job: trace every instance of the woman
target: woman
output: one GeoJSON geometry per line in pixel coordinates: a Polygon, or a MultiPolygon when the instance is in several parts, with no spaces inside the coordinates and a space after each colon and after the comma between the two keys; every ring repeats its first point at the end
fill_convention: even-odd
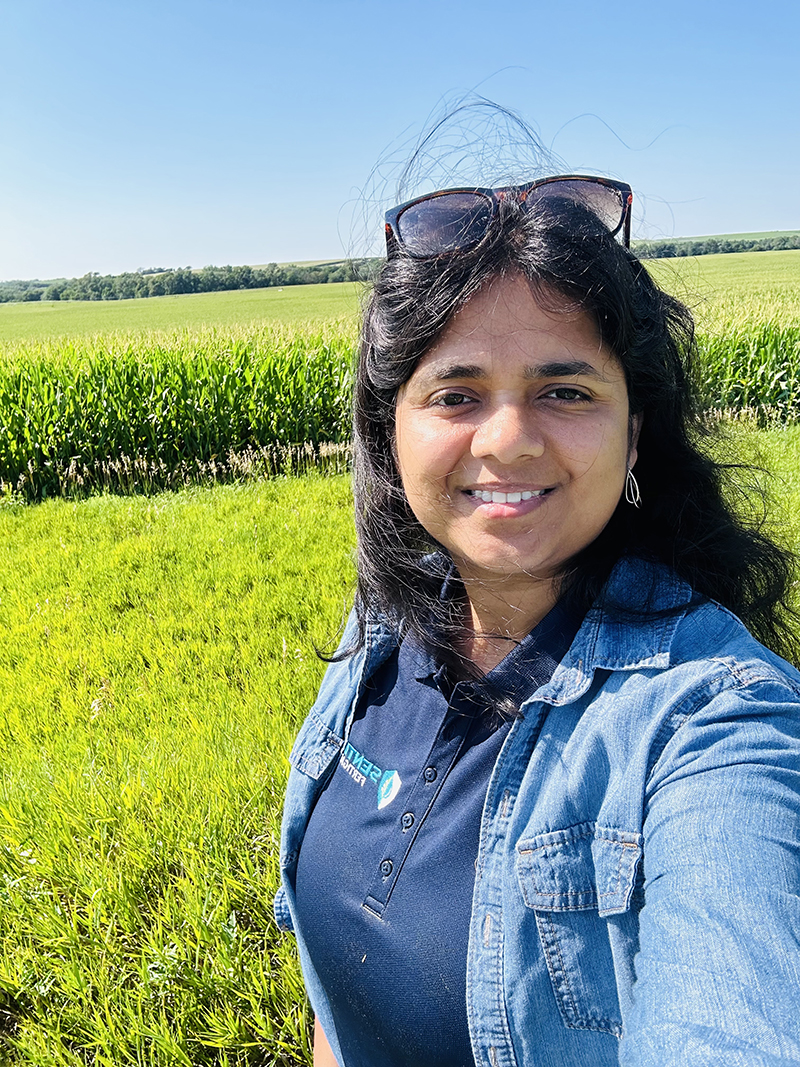
{"type": "Polygon", "coordinates": [[[401,206],[387,215],[388,259],[365,314],[357,381],[355,435],[358,590],[354,614],[294,748],[284,818],[277,920],[297,934],[303,972],[317,1019],[315,1064],[574,1067],[800,1063],[800,838],[800,675],[771,649],[792,652],[784,623],[791,562],[779,548],[733,513],[722,488],[728,473],[699,449],[686,380],[693,330],[687,310],[658,288],[628,249],[630,187],[598,178],[566,176],[501,190],[444,191],[401,206]]]}

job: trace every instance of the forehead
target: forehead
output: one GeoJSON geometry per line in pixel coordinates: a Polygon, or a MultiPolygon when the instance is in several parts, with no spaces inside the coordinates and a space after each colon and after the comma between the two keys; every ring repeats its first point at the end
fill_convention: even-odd
{"type": "Polygon", "coordinates": [[[544,300],[535,296],[527,280],[518,275],[494,281],[474,296],[456,314],[432,348],[421,359],[415,373],[450,376],[448,369],[455,359],[456,365],[482,367],[487,372],[498,366],[506,370],[519,369],[529,378],[530,370],[538,365],[571,367],[566,373],[592,373],[611,380],[623,374],[622,369],[612,350],[603,342],[593,316],[582,310],[568,306],[566,299],[554,294],[546,294],[544,300]]]}

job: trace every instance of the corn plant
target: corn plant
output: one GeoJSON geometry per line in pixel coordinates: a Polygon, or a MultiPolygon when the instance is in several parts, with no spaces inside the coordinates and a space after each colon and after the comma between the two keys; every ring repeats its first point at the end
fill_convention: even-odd
{"type": "Polygon", "coordinates": [[[230,476],[255,456],[264,468],[279,468],[299,457],[316,458],[329,445],[343,445],[349,438],[352,340],[344,331],[261,328],[166,335],[146,334],[131,338],[99,337],[89,342],[66,342],[20,347],[0,364],[0,481],[30,499],[97,488],[124,489],[171,486],[200,478],[230,476]]]}

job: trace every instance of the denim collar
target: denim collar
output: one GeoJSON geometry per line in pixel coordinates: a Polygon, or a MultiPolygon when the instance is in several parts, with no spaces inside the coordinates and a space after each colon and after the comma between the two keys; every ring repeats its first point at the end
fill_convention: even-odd
{"type": "Polygon", "coordinates": [[[555,705],[564,705],[576,700],[588,690],[596,670],[631,672],[644,669],[664,669],[670,666],[672,645],[675,634],[691,603],[698,600],[691,587],[666,566],[634,557],[624,557],[617,562],[599,599],[588,613],[571,647],[548,683],[535,694],[536,699],[555,705]],[[605,610],[604,604],[613,606],[613,611],[605,610]]]}

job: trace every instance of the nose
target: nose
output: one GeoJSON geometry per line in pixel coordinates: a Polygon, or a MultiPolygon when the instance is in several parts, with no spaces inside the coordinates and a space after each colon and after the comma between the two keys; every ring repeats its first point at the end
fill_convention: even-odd
{"type": "Polygon", "coordinates": [[[537,458],[543,455],[545,448],[544,438],[528,405],[516,403],[497,404],[484,414],[472,437],[472,454],[477,458],[494,458],[503,464],[510,464],[524,458],[537,458]]]}

